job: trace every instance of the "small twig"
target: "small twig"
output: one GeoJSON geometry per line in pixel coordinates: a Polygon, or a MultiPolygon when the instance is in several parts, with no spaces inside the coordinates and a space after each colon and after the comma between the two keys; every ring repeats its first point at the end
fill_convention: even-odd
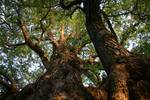
{"type": "Polygon", "coordinates": [[[40,26],[42,31],[40,38],[41,41],[45,32],[45,29],[43,25],[43,21],[48,15],[51,9],[49,8],[45,15],[41,18],[40,22],[40,26]]]}
{"type": "Polygon", "coordinates": [[[13,44],[7,43],[6,44],[7,48],[10,49],[15,49],[17,47],[26,45],[25,41],[24,43],[13,44]]]}

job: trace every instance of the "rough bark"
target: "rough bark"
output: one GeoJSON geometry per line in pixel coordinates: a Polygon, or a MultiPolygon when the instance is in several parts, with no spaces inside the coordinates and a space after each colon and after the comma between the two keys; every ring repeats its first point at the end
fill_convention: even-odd
{"type": "MultiPolygon", "coordinates": [[[[77,59],[76,55],[73,51],[69,51],[69,47],[66,45],[64,45],[65,41],[63,34],[61,36],[63,40],[59,41],[55,48],[56,49],[55,53],[52,58],[51,62],[46,65],[43,58],[45,65],[49,67],[47,72],[35,83],[27,86],[20,92],[15,94],[10,98],[6,98],[6,100],[34,100],[32,99],[39,100],[95,100],[93,99],[100,100],[149,100],[150,96],[150,78],[148,77],[150,74],[150,64],[149,59],[143,59],[138,56],[131,54],[124,48],[120,45],[113,34],[107,30],[103,22],[99,13],[99,0],[87,0],[83,2],[84,6],[84,11],[86,15],[86,24],[89,35],[93,43],[97,53],[102,63],[104,68],[108,75],[107,81],[100,88],[96,88],[91,87],[87,88],[83,87],[80,75],[80,70],[78,66],[80,64],[78,59],[77,59]]],[[[31,48],[36,51],[35,45],[31,45],[27,35],[26,36],[27,31],[23,31],[24,35],[26,41],[31,48]]],[[[81,0],[76,0],[68,6],[62,5],[63,8],[67,9],[76,4],[80,3],[81,0]]],[[[40,57],[44,57],[44,55],[39,55],[40,57]]],[[[61,3],[65,0],[60,0],[61,3]]],[[[22,26],[22,30],[24,30],[23,28],[22,26]]]]}
{"type": "Polygon", "coordinates": [[[42,76],[38,79],[36,83],[32,84],[30,84],[23,89],[22,90],[22,91],[18,93],[12,98],[6,98],[6,100],[34,100],[32,99],[39,100],[92,100],[96,99],[86,90],[82,84],[81,75],[79,67],[79,62],[77,57],[75,53],[68,51],[70,50],[65,48],[68,48],[60,43],[56,50],[55,54],[52,59],[50,63],[50,70],[49,70],[42,76]]]}
{"type": "Polygon", "coordinates": [[[31,84],[28,85],[19,92],[11,93],[14,95],[10,96],[9,94],[7,98],[5,95],[4,99],[7,100],[34,100],[32,99],[39,100],[95,100],[95,97],[83,86],[81,78],[81,73],[79,65],[80,65],[80,60],[77,56],[77,54],[73,49],[72,51],[72,47],[67,44],[67,40],[64,34],[64,26],[61,27],[61,33],[60,38],[55,45],[54,51],[50,61],[49,63],[47,59],[43,59],[41,58],[45,57],[44,51],[43,51],[35,44],[30,40],[29,34],[25,25],[21,24],[22,25],[21,28],[23,32],[25,40],[26,41],[28,46],[38,54],[42,61],[45,67],[47,68],[47,72],[36,81],[35,83],[31,84]]]}
{"type": "Polygon", "coordinates": [[[138,62],[139,60],[136,55],[131,54],[124,48],[120,45],[113,34],[106,29],[99,13],[99,1],[97,0],[86,0],[84,4],[86,17],[86,24],[88,32],[89,35],[99,56],[104,68],[108,75],[109,81],[109,99],[112,100],[131,100],[129,99],[136,100],[148,100],[149,98],[150,92],[147,90],[150,89],[149,83],[149,79],[144,80],[144,79],[145,78],[140,76],[145,76],[143,72],[142,74],[142,70],[147,70],[146,73],[149,73],[149,66],[148,62],[145,62],[145,66],[134,63],[132,62],[138,62]],[[138,82],[142,84],[143,87],[139,87],[137,86],[138,82]],[[138,81],[133,78],[133,76],[139,78],[138,81]],[[137,88],[138,92],[133,90],[136,90],[137,88]],[[133,71],[136,70],[137,72],[133,71]],[[146,89],[147,91],[144,90],[146,89]]]}

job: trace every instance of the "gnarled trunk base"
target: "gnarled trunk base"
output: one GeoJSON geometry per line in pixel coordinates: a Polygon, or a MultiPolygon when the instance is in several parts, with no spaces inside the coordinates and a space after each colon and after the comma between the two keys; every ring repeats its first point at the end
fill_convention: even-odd
{"type": "Polygon", "coordinates": [[[66,62],[59,59],[56,59],[54,64],[51,65],[51,70],[47,71],[36,83],[32,84],[30,84],[23,89],[22,91],[17,94],[13,98],[9,98],[9,100],[94,100],[94,97],[83,87],[80,75],[80,71],[74,66],[71,65],[72,62],[66,62]]]}

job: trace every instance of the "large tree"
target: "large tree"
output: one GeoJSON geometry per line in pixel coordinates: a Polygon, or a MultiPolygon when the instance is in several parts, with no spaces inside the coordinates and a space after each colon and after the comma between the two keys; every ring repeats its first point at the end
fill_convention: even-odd
{"type": "MultiPolygon", "coordinates": [[[[27,45],[31,49],[39,56],[45,68],[46,68],[46,72],[38,79],[33,83],[26,86],[21,91],[17,90],[16,83],[2,71],[1,73],[1,79],[0,84],[7,90],[4,94],[3,98],[10,100],[18,100],[22,99],[27,100],[31,100],[35,99],[40,100],[56,100],[66,99],[69,100],[85,100],[95,100],[93,99],[102,100],[131,100],[129,99],[138,100],[148,100],[150,97],[149,74],[150,76],[150,64],[149,59],[132,53],[125,49],[126,44],[132,35],[133,34],[140,35],[142,38],[146,36],[142,34],[143,30],[147,34],[149,31],[148,27],[149,15],[148,1],[132,0],[126,1],[122,0],[118,1],[104,0],[74,0],[68,1],[62,0],[58,1],[56,0],[46,1],[40,0],[36,1],[30,1],[2,0],[1,3],[1,17],[2,21],[1,26],[1,33],[5,32],[6,39],[1,38],[2,42],[6,44],[8,49],[12,49],[16,47],[21,46],[27,45]],[[65,35],[64,27],[67,26],[63,23],[69,23],[68,17],[64,17],[64,13],[68,13],[72,16],[78,8],[81,15],[85,15],[85,20],[87,32],[94,46],[98,56],[100,59],[104,69],[107,74],[107,78],[101,84],[97,81],[96,85],[101,87],[84,87],[82,83],[81,74],[83,73],[87,76],[91,76],[87,70],[83,67],[85,63],[92,63],[83,61],[79,56],[83,47],[90,42],[85,40],[85,33],[83,36],[82,33],[83,27],[79,27],[78,24],[83,25],[84,21],[79,18],[75,19],[74,23],[79,20],[82,23],[78,23],[74,26],[68,25],[68,30],[72,30],[78,32],[75,34],[71,34],[65,35]],[[44,50],[45,50],[41,44],[41,42],[49,40],[52,45],[51,47],[53,51],[50,60],[48,57],[44,50]],[[61,29],[60,35],[51,31],[51,29],[58,30],[61,26],[61,29]],[[15,39],[19,35],[16,33],[23,33],[23,38],[15,39]],[[54,27],[54,20],[57,19],[58,24],[54,27]],[[116,32],[121,33],[121,37],[120,34],[116,34],[113,28],[116,28],[116,32]],[[62,11],[60,6],[64,9],[69,11],[62,11]],[[67,22],[61,21],[59,20],[67,20],[67,22]],[[7,38],[8,43],[5,43],[7,38]],[[78,27],[77,28],[73,30],[74,27],[78,27]],[[127,19],[130,22],[126,22],[127,19]],[[14,40],[11,44],[11,40],[14,40]],[[111,21],[108,19],[111,18],[111,21]]],[[[92,76],[91,80],[96,81],[92,76]]]]}
{"type": "MultiPolygon", "coordinates": [[[[104,68],[108,75],[108,86],[106,87],[109,87],[107,92],[108,94],[108,98],[106,99],[121,100],[137,99],[142,100],[147,100],[150,98],[149,89],[149,78],[145,76],[149,75],[149,60],[143,59],[138,56],[131,53],[122,46],[118,41],[116,37],[116,35],[109,25],[111,31],[108,30],[105,25],[103,21],[102,16],[107,19],[104,11],[100,9],[100,6],[101,0],[84,0],[86,1],[78,0],[72,1],[70,4],[66,5],[64,4],[64,0],[60,0],[61,6],[65,9],[70,9],[71,6],[83,3],[83,7],[82,9],[85,14],[86,20],[86,25],[88,33],[93,43],[97,53],[102,63],[104,68]],[[140,86],[137,84],[141,84],[140,86]]],[[[138,2],[140,1],[136,0],[137,4],[135,6],[139,6],[138,2]]],[[[148,8],[144,8],[145,10],[148,8]]]]}
{"type": "MultiPolygon", "coordinates": [[[[45,99],[43,100],[49,99],[53,100],[54,99],[95,99],[84,87],[82,83],[81,74],[92,77],[95,74],[90,74],[87,69],[83,68],[85,64],[92,64],[93,62],[84,61],[80,60],[83,58],[81,54],[82,48],[86,46],[86,44],[90,43],[89,39],[85,33],[85,29],[81,20],[82,15],[78,15],[78,13],[72,17],[75,17],[71,19],[64,16],[60,9],[57,5],[45,4],[42,1],[38,1],[39,4],[43,3],[43,5],[35,5],[36,1],[31,2],[15,1],[11,1],[7,0],[5,1],[1,1],[2,5],[1,27],[1,34],[3,43],[1,44],[5,47],[2,47],[2,55],[7,55],[6,60],[11,63],[7,66],[6,61],[2,62],[2,66],[0,76],[1,74],[1,79],[0,83],[2,87],[1,88],[1,99],[12,100],[18,100],[22,99],[27,100],[40,99],[38,100],[45,99]],[[31,59],[38,63],[35,58],[37,54],[47,72],[42,71],[44,74],[39,77],[32,83],[29,81],[34,78],[28,78],[29,76],[26,77],[27,74],[32,73],[30,70],[36,69],[33,67],[36,67],[32,61],[30,62],[31,59]],[[21,57],[21,55],[25,56],[25,52],[31,53],[30,49],[31,50],[37,53],[26,58],[30,60],[26,62],[33,64],[29,65],[32,69],[29,69],[27,63],[23,63],[27,61],[21,57]],[[20,79],[21,76],[25,82],[23,83],[30,83],[23,88],[15,81],[20,79]],[[15,56],[19,55],[18,59],[12,55],[9,56],[7,52],[13,52],[14,50],[16,54],[15,56]],[[24,66],[16,66],[16,63],[22,64],[24,66]],[[26,70],[20,70],[24,72],[22,74],[17,70],[24,69],[26,70]],[[21,47],[26,51],[22,53],[21,47]],[[51,51],[49,50],[46,51],[45,49],[52,49],[51,51]],[[72,22],[72,26],[68,25],[72,22]],[[28,16],[24,15],[26,12],[28,16]],[[11,57],[12,61],[8,59],[11,57]],[[11,17],[8,17],[10,13],[11,17]],[[78,18],[81,21],[77,21],[78,18]],[[45,43],[46,47],[43,47],[45,43]],[[2,35],[7,34],[4,36],[2,35]],[[22,59],[22,61],[19,60],[22,59]],[[15,72],[12,71],[15,70],[15,72]]],[[[37,78],[36,76],[33,77],[37,78]]]]}

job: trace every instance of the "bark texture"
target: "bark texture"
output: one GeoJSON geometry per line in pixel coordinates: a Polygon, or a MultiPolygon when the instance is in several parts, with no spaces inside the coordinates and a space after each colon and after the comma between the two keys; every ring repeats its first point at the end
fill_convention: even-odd
{"type": "Polygon", "coordinates": [[[16,95],[10,98],[6,98],[6,100],[47,100],[92,100],[96,99],[86,90],[82,84],[81,75],[79,67],[79,63],[80,63],[75,53],[70,51],[69,50],[68,48],[60,43],[57,48],[55,54],[54,54],[49,66],[49,70],[42,76],[38,79],[36,83],[32,84],[30,84],[24,88],[21,92],[17,93],[16,94],[16,95]]]}
{"type": "Polygon", "coordinates": [[[81,78],[80,64],[80,60],[77,56],[77,52],[72,49],[74,47],[71,47],[68,43],[67,45],[67,40],[65,36],[64,35],[64,26],[62,26],[60,38],[58,41],[55,41],[54,50],[53,54],[50,61],[48,61],[48,59],[45,55],[43,51],[39,47],[37,44],[35,44],[30,40],[28,31],[24,24],[20,24],[22,25],[21,28],[23,32],[24,36],[28,46],[38,54],[42,61],[44,66],[47,68],[47,72],[36,81],[35,83],[31,84],[28,85],[19,92],[12,93],[13,95],[4,96],[3,99],[8,100],[54,100],[95,100],[95,97],[83,86],[81,78]]]}
{"type": "Polygon", "coordinates": [[[146,100],[150,99],[150,93],[149,89],[150,89],[149,83],[149,79],[148,78],[146,79],[141,76],[146,76],[144,72],[141,70],[145,70],[146,73],[150,73],[148,60],[144,64],[144,59],[139,58],[139,57],[129,53],[127,50],[120,45],[113,34],[107,30],[102,20],[101,15],[99,12],[99,1],[97,0],[86,0],[84,4],[86,17],[86,24],[88,32],[89,35],[99,56],[104,68],[106,71],[108,75],[109,83],[109,99],[112,100],[146,100]],[[142,86],[140,86],[136,85],[140,82],[142,86]],[[139,79],[135,79],[135,78],[135,77],[139,79]],[[141,64],[143,63],[144,65],[141,64]]]}
{"type": "MultiPolygon", "coordinates": [[[[88,33],[93,43],[97,53],[102,63],[104,68],[108,75],[108,78],[100,88],[96,88],[90,87],[86,88],[82,85],[80,69],[78,65],[80,65],[80,62],[77,57],[77,54],[69,48],[70,48],[65,42],[66,39],[64,37],[61,33],[61,40],[56,42],[55,48],[55,52],[51,59],[51,62],[49,62],[43,51],[35,44],[30,41],[28,32],[27,32],[25,27],[22,24],[21,28],[23,32],[27,45],[38,54],[48,71],[35,83],[27,86],[20,92],[15,93],[12,97],[6,98],[6,100],[34,100],[32,99],[39,100],[149,100],[150,98],[150,59],[144,59],[139,56],[131,54],[124,48],[120,44],[117,40],[114,34],[107,30],[102,20],[101,15],[99,11],[99,0],[83,0],[84,10],[86,17],[86,24],[88,33]]],[[[76,0],[72,2],[69,6],[65,6],[63,3],[64,0],[60,0],[61,5],[64,9],[68,9],[73,5],[81,3],[81,0],[76,0]]],[[[62,29],[62,34],[64,32],[62,29]]]]}

